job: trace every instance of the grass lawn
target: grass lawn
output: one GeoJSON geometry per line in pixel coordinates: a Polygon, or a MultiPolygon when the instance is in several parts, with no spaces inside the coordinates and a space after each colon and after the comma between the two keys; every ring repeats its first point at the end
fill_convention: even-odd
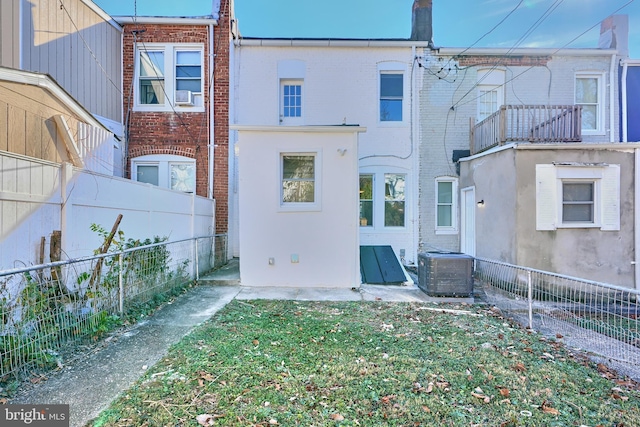
{"type": "Polygon", "coordinates": [[[570,353],[561,343],[562,339],[550,340],[521,328],[486,307],[439,305],[417,303],[355,302],[238,301],[234,300],[210,320],[173,347],[169,354],[95,420],[93,426],[324,426],[607,426],[640,426],[640,394],[636,384],[618,378],[603,367],[597,367],[570,353]]]}

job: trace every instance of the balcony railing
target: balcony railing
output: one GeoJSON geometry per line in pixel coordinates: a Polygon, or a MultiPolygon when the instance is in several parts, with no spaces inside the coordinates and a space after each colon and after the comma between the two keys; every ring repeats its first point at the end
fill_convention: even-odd
{"type": "Polygon", "coordinates": [[[581,106],[573,105],[505,105],[487,118],[476,124],[473,118],[471,119],[470,132],[470,153],[475,154],[496,146],[504,145],[507,141],[512,142],[522,141],[533,142],[582,142],[581,127],[581,106]]]}

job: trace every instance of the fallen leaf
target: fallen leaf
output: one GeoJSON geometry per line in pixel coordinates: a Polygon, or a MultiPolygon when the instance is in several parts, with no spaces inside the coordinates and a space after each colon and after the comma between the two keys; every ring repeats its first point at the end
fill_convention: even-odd
{"type": "Polygon", "coordinates": [[[0,398],[0,404],[5,405],[3,404],[7,404],[8,400],[5,398],[0,398]]]}
{"type": "Polygon", "coordinates": [[[270,419],[269,422],[270,425],[278,425],[278,421],[275,419],[270,419]]]}
{"type": "Polygon", "coordinates": [[[381,399],[384,404],[388,404],[388,403],[397,396],[394,395],[388,395],[381,398],[381,399]]]}
{"type": "Polygon", "coordinates": [[[546,400],[542,405],[541,407],[544,413],[545,413],[553,415],[559,415],[559,411],[556,409],[546,404],[546,400]]]}
{"type": "Polygon", "coordinates": [[[523,363],[520,362],[518,363],[512,367],[514,370],[518,372],[522,372],[526,371],[526,368],[523,363]]]}
{"type": "Polygon", "coordinates": [[[205,426],[213,426],[215,421],[213,416],[209,414],[201,414],[197,416],[196,415],[196,420],[200,425],[205,426]]]}
{"type": "Polygon", "coordinates": [[[562,337],[564,336],[558,333],[556,334],[556,338],[560,339],[564,338],[562,337]]]}
{"type": "Polygon", "coordinates": [[[330,417],[332,420],[337,421],[343,421],[344,419],[344,418],[341,414],[337,414],[331,414],[330,417]]]}
{"type": "Polygon", "coordinates": [[[509,389],[505,388],[501,388],[499,391],[502,396],[505,397],[509,397],[510,391],[509,389]]]}
{"type": "Polygon", "coordinates": [[[489,403],[491,398],[483,394],[474,392],[471,392],[471,395],[477,398],[482,400],[486,403],[489,403]]]}
{"type": "Polygon", "coordinates": [[[254,346],[258,346],[259,344],[259,340],[256,339],[255,338],[252,342],[254,346]]]}
{"type": "Polygon", "coordinates": [[[426,406],[422,406],[422,408],[425,412],[430,413],[431,413],[431,412],[430,408],[426,406]]]}

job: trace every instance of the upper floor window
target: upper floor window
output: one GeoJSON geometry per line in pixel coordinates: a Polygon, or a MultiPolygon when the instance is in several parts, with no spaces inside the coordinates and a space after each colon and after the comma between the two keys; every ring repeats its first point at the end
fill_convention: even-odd
{"type": "Polygon", "coordinates": [[[283,124],[292,124],[299,123],[303,114],[302,100],[303,100],[303,80],[283,80],[280,81],[280,122],[283,124]]]}
{"type": "Polygon", "coordinates": [[[481,121],[499,110],[504,103],[504,95],[505,73],[503,70],[490,69],[486,70],[480,69],[477,75],[477,88],[478,92],[477,101],[477,120],[481,121]]]}
{"type": "Polygon", "coordinates": [[[603,86],[603,74],[597,73],[576,73],[575,90],[575,104],[582,106],[582,134],[604,134],[604,109],[603,86]]]}
{"type": "Polygon", "coordinates": [[[283,125],[300,125],[304,124],[304,81],[306,73],[306,64],[304,61],[288,59],[278,61],[279,103],[279,123],[283,125]]]}
{"type": "Polygon", "coordinates": [[[379,120],[382,122],[399,122],[403,121],[403,73],[385,72],[381,72],[380,77],[380,101],[379,120]]]}
{"type": "Polygon", "coordinates": [[[147,43],[138,46],[136,59],[137,63],[134,86],[136,90],[135,101],[135,109],[143,111],[171,111],[176,108],[203,111],[203,94],[204,90],[203,71],[203,45],[173,44],[160,44],[147,43]]]}
{"type": "Polygon", "coordinates": [[[195,192],[195,160],[187,157],[172,155],[146,155],[132,159],[131,171],[133,180],[179,191],[191,193],[195,192]]]}

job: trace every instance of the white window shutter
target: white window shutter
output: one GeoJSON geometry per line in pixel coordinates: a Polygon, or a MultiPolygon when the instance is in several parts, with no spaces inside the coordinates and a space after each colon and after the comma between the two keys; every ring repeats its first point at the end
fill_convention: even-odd
{"type": "Polygon", "coordinates": [[[538,164],[536,167],[536,230],[556,230],[558,207],[556,169],[554,165],[550,164],[538,164]]]}
{"type": "Polygon", "coordinates": [[[601,182],[601,230],[615,231],[620,230],[620,165],[611,165],[603,169],[603,176],[601,182]]]}

